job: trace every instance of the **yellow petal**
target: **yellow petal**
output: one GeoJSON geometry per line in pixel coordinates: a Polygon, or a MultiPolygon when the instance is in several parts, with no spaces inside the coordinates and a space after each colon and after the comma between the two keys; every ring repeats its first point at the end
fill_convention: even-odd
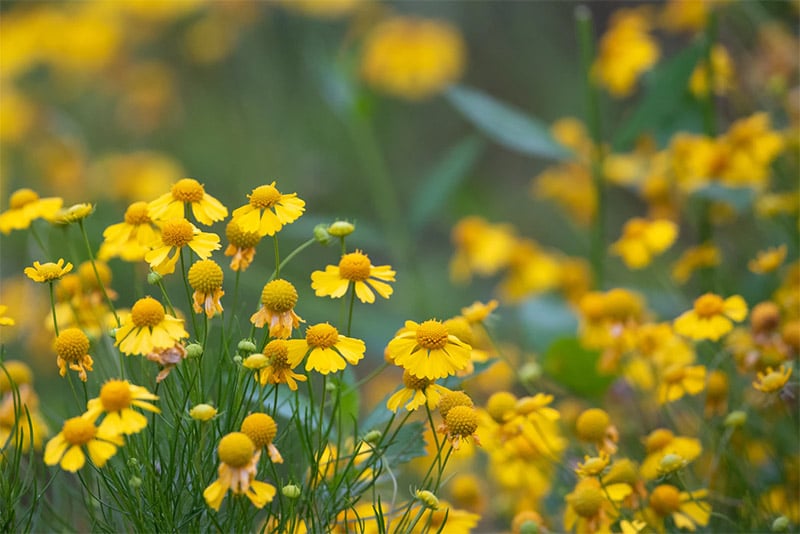
{"type": "Polygon", "coordinates": [[[61,460],[60,464],[63,469],[67,471],[74,472],[83,467],[85,463],[85,456],[80,447],[76,445],[72,445],[66,452],[66,453],[61,460]]]}

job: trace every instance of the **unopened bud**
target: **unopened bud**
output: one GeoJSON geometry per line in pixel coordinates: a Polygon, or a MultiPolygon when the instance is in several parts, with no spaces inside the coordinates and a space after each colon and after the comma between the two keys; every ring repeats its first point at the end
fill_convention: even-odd
{"type": "Polygon", "coordinates": [[[187,357],[191,359],[199,358],[203,353],[203,346],[197,343],[193,343],[186,346],[187,357]]]}
{"type": "Polygon", "coordinates": [[[151,271],[147,276],[147,280],[150,285],[155,285],[159,283],[163,278],[163,276],[157,272],[151,271]]]}
{"type": "Polygon", "coordinates": [[[773,522],[770,529],[774,532],[785,532],[789,530],[790,524],[789,519],[785,516],[778,516],[773,522]]]}
{"type": "Polygon", "coordinates": [[[330,393],[336,392],[338,388],[338,384],[331,382],[326,382],[325,387],[326,391],[330,393]]]}
{"type": "Polygon", "coordinates": [[[520,534],[539,534],[540,530],[538,525],[534,521],[530,520],[525,522],[521,525],[519,530],[520,534]]]}
{"type": "Polygon", "coordinates": [[[127,464],[129,468],[135,469],[139,467],[139,462],[137,458],[136,457],[132,457],[127,460],[127,464]]]}
{"type": "Polygon", "coordinates": [[[424,506],[433,510],[438,509],[439,505],[439,500],[431,491],[427,490],[417,490],[415,493],[416,498],[422,502],[424,506]]]}
{"type": "Polygon", "coordinates": [[[364,436],[363,440],[368,443],[374,445],[378,443],[382,437],[383,433],[379,430],[371,430],[364,436]]]}
{"type": "Polygon", "coordinates": [[[196,420],[205,422],[213,418],[217,413],[217,409],[211,405],[203,403],[205,404],[199,404],[193,407],[189,412],[190,417],[196,420]]]}
{"type": "Polygon", "coordinates": [[[354,224],[347,221],[336,221],[327,228],[328,233],[333,236],[339,237],[343,237],[349,235],[354,232],[355,228],[354,224]]]}
{"type": "Polygon", "coordinates": [[[532,385],[541,377],[542,373],[541,366],[535,362],[528,362],[519,369],[518,375],[521,382],[526,385],[532,385]]]}
{"type": "Polygon", "coordinates": [[[254,342],[250,339],[244,339],[239,342],[237,347],[240,352],[246,353],[250,354],[256,352],[257,348],[254,342]]]}
{"type": "Polygon", "coordinates": [[[328,232],[327,227],[324,223],[315,226],[313,230],[313,235],[316,241],[324,245],[329,244],[331,240],[331,236],[328,232]]]}
{"type": "Polygon", "coordinates": [[[242,356],[237,354],[232,359],[234,363],[238,365],[241,364],[242,364],[243,360],[242,356]]]}
{"type": "Polygon", "coordinates": [[[282,494],[286,497],[292,499],[296,499],[300,497],[301,493],[301,488],[298,486],[293,484],[289,484],[284,486],[281,490],[282,494]]]}
{"type": "Polygon", "coordinates": [[[667,453],[661,460],[657,469],[657,473],[662,476],[677,471],[686,465],[686,460],[680,455],[672,453],[667,453]]]}
{"type": "Polygon", "coordinates": [[[724,424],[727,427],[740,427],[744,425],[747,420],[747,416],[746,412],[739,410],[731,412],[725,419],[724,424]]]}
{"type": "Polygon", "coordinates": [[[129,481],[129,486],[133,489],[138,489],[142,484],[142,479],[136,476],[133,476],[129,481]]]}
{"type": "Polygon", "coordinates": [[[265,367],[269,364],[269,358],[261,353],[256,353],[247,357],[243,362],[243,366],[248,369],[255,370],[261,369],[265,367]]]}

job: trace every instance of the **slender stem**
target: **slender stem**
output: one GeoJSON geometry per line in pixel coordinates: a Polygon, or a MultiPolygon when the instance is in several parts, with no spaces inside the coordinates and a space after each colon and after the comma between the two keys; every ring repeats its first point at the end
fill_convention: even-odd
{"type": "Polygon", "coordinates": [[[52,318],[54,327],[54,331],[57,338],[59,335],[59,330],[56,316],[55,303],[54,289],[53,285],[53,281],[48,281],[51,306],[52,318]]]}
{"type": "Polygon", "coordinates": [[[279,244],[277,234],[274,234],[273,237],[274,248],[275,262],[275,271],[273,277],[275,278],[279,277],[280,273],[281,263],[280,264],[279,244]]]}
{"type": "Polygon", "coordinates": [[[45,255],[45,256],[49,256],[43,241],[39,235],[38,231],[36,229],[35,221],[33,221],[29,228],[31,234],[34,238],[40,248],[45,255]]]}
{"type": "Polygon", "coordinates": [[[170,311],[171,315],[176,316],[175,310],[173,306],[166,290],[163,283],[163,280],[158,280],[157,284],[161,291],[162,295],[164,298],[170,311]]]}
{"type": "Polygon", "coordinates": [[[119,317],[107,292],[104,284],[100,277],[85,227],[82,219],[78,223],[94,273],[107,305],[114,316],[118,327],[122,325],[119,317]]]}
{"type": "Polygon", "coordinates": [[[191,316],[194,334],[197,338],[199,332],[198,327],[193,309],[193,301],[190,288],[188,282],[188,276],[185,264],[184,255],[184,248],[181,246],[179,256],[180,256],[181,276],[185,290],[189,307],[191,316]]]}
{"type": "Polygon", "coordinates": [[[353,313],[355,297],[355,283],[351,284],[350,292],[349,307],[346,334],[349,337],[351,333],[351,328],[353,313]]]}
{"type": "Polygon", "coordinates": [[[284,268],[293,258],[303,250],[311,245],[316,242],[316,238],[311,238],[297,247],[297,248],[287,255],[272,274],[269,280],[275,279],[279,273],[280,269],[284,268]]]}

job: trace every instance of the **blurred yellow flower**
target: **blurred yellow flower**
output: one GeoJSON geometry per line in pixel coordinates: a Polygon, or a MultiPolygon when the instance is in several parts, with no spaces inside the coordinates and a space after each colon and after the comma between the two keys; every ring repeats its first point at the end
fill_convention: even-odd
{"type": "MultiPolygon", "coordinates": [[[[0,305],[0,326],[11,326],[15,325],[15,321],[12,317],[5,315],[8,309],[8,305],[0,305]]],[[[0,377],[0,382],[2,382],[2,377],[0,377]]]]}
{"type": "Polygon", "coordinates": [[[216,221],[224,219],[229,211],[217,199],[206,193],[204,187],[196,180],[189,178],[183,178],[173,185],[170,192],[163,195],[149,203],[149,215],[155,221],[179,219],[185,217],[185,204],[189,205],[195,219],[202,224],[209,225],[216,221]]]}
{"type": "Polygon", "coordinates": [[[772,272],[779,268],[785,259],[787,254],[787,247],[784,243],[783,245],[758,252],[757,257],[748,262],[748,269],[752,272],[758,274],[764,274],[772,272]]]}
{"type": "Polygon", "coordinates": [[[623,234],[618,241],[610,246],[612,253],[620,256],[628,268],[635,269],[640,269],[649,265],[653,258],[666,250],[674,243],[678,233],[678,226],[674,222],[667,220],[648,221],[640,218],[633,218],[626,223],[623,229],[623,234]]]}
{"type": "Polygon", "coordinates": [[[352,282],[355,289],[355,293],[361,302],[372,303],[376,300],[372,288],[383,298],[389,298],[393,292],[393,288],[386,282],[395,281],[395,272],[389,265],[377,266],[372,265],[367,255],[357,249],[356,251],[342,256],[338,266],[328,265],[324,271],[315,271],[311,274],[312,286],[317,296],[329,296],[333,298],[339,298],[345,295],[352,282]]]}
{"type": "Polygon", "coordinates": [[[152,270],[162,275],[173,273],[180,256],[182,247],[188,246],[202,259],[208,258],[214,250],[221,248],[219,236],[213,233],[202,232],[185,218],[178,218],[165,221],[161,226],[161,234],[157,241],[151,244],[151,249],[143,258],[149,263],[152,270]]]}
{"type": "Polygon", "coordinates": [[[792,373],[792,368],[782,365],[779,369],[775,370],[771,367],[767,367],[766,371],[757,373],[757,380],[752,383],[754,388],[765,393],[773,393],[781,390],[787,383],[792,373]]]}
{"type": "Polygon", "coordinates": [[[369,0],[278,0],[286,8],[309,16],[323,18],[338,18],[351,13],[369,0]]]}
{"type": "Polygon", "coordinates": [[[98,253],[99,259],[106,260],[118,256],[126,261],[141,261],[150,250],[150,245],[158,241],[158,230],[149,215],[148,203],[140,201],[132,204],[127,208],[124,217],[124,221],[107,227],[103,233],[104,240],[98,253]]]}
{"type": "Polygon", "coordinates": [[[711,71],[713,79],[711,84],[709,84],[709,70],[705,61],[701,61],[695,68],[689,80],[689,87],[693,95],[697,97],[705,97],[708,93],[710,85],[715,95],[725,95],[731,90],[734,84],[735,78],[734,66],[733,61],[727,51],[722,45],[716,44],[711,51],[711,71]]]}
{"type": "Polygon", "coordinates": [[[293,222],[301,216],[305,209],[305,203],[302,199],[298,198],[296,193],[288,194],[281,194],[275,187],[275,181],[270,184],[257,187],[248,195],[249,203],[234,210],[232,216],[243,232],[257,232],[260,236],[273,235],[280,230],[282,226],[293,222]]]}
{"type": "Polygon", "coordinates": [[[508,265],[516,240],[513,227],[508,224],[493,224],[480,217],[470,216],[462,219],[454,226],[451,234],[456,250],[450,264],[450,273],[453,280],[459,282],[464,282],[469,280],[473,273],[483,276],[492,276],[502,268],[508,265]]]}
{"type": "Polygon", "coordinates": [[[672,265],[672,276],[675,281],[680,284],[685,284],[696,270],[702,268],[715,267],[721,263],[721,254],[719,248],[712,243],[707,243],[686,249],[678,260],[672,265]]]}
{"type": "Polygon", "coordinates": [[[699,439],[681,436],[675,436],[673,432],[664,428],[660,428],[651,432],[644,440],[647,455],[640,468],[640,475],[649,481],[659,476],[658,469],[663,458],[668,454],[676,454],[688,462],[698,458],[702,452],[702,445],[699,439]]]}
{"type": "Polygon", "coordinates": [[[618,503],[632,493],[632,488],[628,484],[619,483],[602,486],[598,480],[594,477],[581,479],[576,485],[573,491],[565,496],[566,506],[563,520],[565,529],[570,532],[586,533],[610,531],[610,527],[618,515],[618,503]]]}
{"type": "Polygon", "coordinates": [[[702,31],[705,27],[710,6],[708,0],[668,0],[662,8],[658,18],[660,25],[666,29],[672,31],[702,31]]]}
{"type": "Polygon", "coordinates": [[[64,259],[59,259],[57,263],[48,262],[41,264],[35,260],[32,267],[26,267],[24,270],[25,275],[33,281],[42,283],[47,282],[51,282],[59,279],[73,269],[73,265],[68,261],[64,266],[64,259]]]}
{"type": "Polygon", "coordinates": [[[53,465],[60,464],[61,468],[67,471],[76,472],[85,465],[86,456],[82,447],[85,447],[93,463],[100,468],[104,466],[108,459],[116,453],[118,447],[122,446],[124,442],[123,438],[118,434],[97,428],[92,422],[90,416],[85,415],[68,419],[64,423],[61,431],[46,444],[44,455],[44,461],[46,465],[53,465]]]}
{"type": "Polygon", "coordinates": [[[574,162],[568,162],[549,167],[535,177],[531,185],[531,191],[535,197],[552,201],[567,212],[576,222],[584,226],[588,225],[594,220],[597,204],[597,198],[592,183],[591,173],[585,164],[574,162]]]}
{"type": "Polygon", "coordinates": [[[147,424],[147,418],[131,408],[135,407],[156,413],[160,413],[160,409],[148,401],[158,400],[158,396],[151,393],[144,387],[132,384],[125,380],[112,379],[108,381],[101,387],[99,396],[88,401],[87,411],[83,416],[95,423],[101,415],[105,414],[98,428],[98,432],[105,432],[109,434],[123,434],[128,435],[136,433],[144,429],[147,424]]]}
{"type": "Polygon", "coordinates": [[[450,392],[450,390],[437,384],[432,380],[425,378],[419,378],[412,374],[408,370],[404,370],[403,375],[403,381],[404,387],[390,396],[386,405],[389,410],[396,412],[402,405],[406,403],[405,408],[409,411],[413,411],[425,404],[432,409],[436,408],[442,395],[450,392]]]}
{"type": "Polygon", "coordinates": [[[715,342],[733,329],[733,321],[740,322],[744,320],[748,312],[747,304],[741,296],[735,295],[725,299],[712,293],[706,293],[695,300],[693,309],[683,313],[674,322],[675,332],[695,340],[709,339],[715,342]]]}
{"type": "Polygon", "coordinates": [[[47,198],[40,198],[38,194],[31,189],[23,188],[14,192],[9,199],[9,209],[0,214],[0,232],[7,234],[12,230],[27,229],[33,220],[40,218],[52,220],[63,204],[63,199],[55,197],[47,198]]]}
{"type": "Polygon", "coordinates": [[[658,377],[659,381],[658,400],[660,404],[666,404],[677,400],[681,398],[685,395],[695,395],[703,391],[706,385],[706,368],[702,365],[692,366],[680,363],[676,363],[664,368],[658,377]]]}
{"type": "Polygon", "coordinates": [[[372,29],[365,41],[361,64],[361,74],[370,85],[391,95],[412,100],[421,100],[435,95],[460,78],[465,64],[465,45],[462,37],[456,28],[445,22],[409,17],[396,16],[381,22],[372,29]]]}
{"type": "Polygon", "coordinates": [[[677,487],[667,484],[661,484],[653,489],[649,497],[649,506],[644,512],[644,518],[650,526],[660,532],[664,532],[664,521],[665,517],[671,517],[677,528],[695,531],[698,526],[707,527],[711,513],[711,506],[706,500],[707,490],[697,490],[690,493],[680,491],[677,487]]]}
{"type": "Polygon", "coordinates": [[[447,328],[442,322],[432,319],[419,324],[412,321],[406,321],[405,325],[389,343],[386,349],[387,355],[395,364],[401,366],[415,376],[432,380],[449,376],[467,367],[471,361],[471,347],[449,333],[447,328]]]}
{"type": "MultiPolygon", "coordinates": [[[[16,143],[21,142],[32,128],[36,117],[36,107],[34,103],[10,83],[0,82],[0,140],[4,143],[16,143]]],[[[5,48],[0,48],[4,52],[5,48]]]]}

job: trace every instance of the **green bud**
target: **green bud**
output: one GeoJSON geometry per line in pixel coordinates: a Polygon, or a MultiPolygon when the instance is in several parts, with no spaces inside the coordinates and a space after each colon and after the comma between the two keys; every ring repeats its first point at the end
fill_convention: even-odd
{"type": "Polygon", "coordinates": [[[539,528],[537,524],[533,521],[530,520],[523,523],[520,527],[520,534],[539,534],[539,528]]]}
{"type": "Polygon", "coordinates": [[[147,276],[147,280],[150,285],[157,285],[163,278],[163,276],[157,272],[151,271],[147,276]]]}
{"type": "Polygon", "coordinates": [[[536,362],[528,362],[519,369],[518,375],[521,382],[526,385],[532,385],[542,376],[542,370],[540,365],[536,362]]]}
{"type": "Polygon", "coordinates": [[[252,353],[256,352],[257,348],[253,340],[249,339],[244,339],[239,342],[237,347],[240,352],[247,353],[252,353]]]}
{"type": "Polygon", "coordinates": [[[298,486],[293,484],[289,484],[284,486],[281,490],[282,494],[286,497],[292,499],[296,499],[300,497],[301,493],[301,488],[298,486]]]}
{"type": "Polygon", "coordinates": [[[128,459],[127,464],[130,468],[134,469],[138,468],[140,464],[139,463],[138,459],[136,457],[132,457],[128,459]]]}
{"type": "Polygon", "coordinates": [[[774,532],[785,532],[789,530],[790,524],[789,519],[785,516],[778,516],[773,522],[770,529],[774,532]]]}
{"type": "Polygon", "coordinates": [[[662,476],[677,471],[685,466],[687,462],[682,456],[673,453],[669,453],[663,456],[657,469],[657,473],[662,476]]]}
{"type": "Polygon", "coordinates": [[[743,411],[738,410],[732,412],[725,418],[724,425],[727,427],[740,427],[744,425],[747,420],[747,414],[743,411]]]}
{"type": "Polygon", "coordinates": [[[324,245],[329,244],[331,240],[331,236],[328,232],[327,227],[328,226],[323,223],[315,226],[313,230],[313,235],[316,241],[324,245]]]}
{"type": "Polygon", "coordinates": [[[203,349],[202,345],[195,343],[191,343],[186,348],[188,358],[192,359],[199,358],[203,353],[203,349]]]}
{"type": "Polygon", "coordinates": [[[338,237],[343,237],[349,235],[354,232],[355,228],[354,224],[347,221],[336,221],[327,228],[327,231],[330,235],[338,237]]]}
{"type": "Polygon", "coordinates": [[[242,356],[237,354],[233,358],[233,362],[238,365],[242,364],[243,360],[242,356]]]}
{"type": "Polygon", "coordinates": [[[374,445],[378,443],[382,437],[383,433],[379,430],[371,430],[364,436],[363,440],[368,443],[374,445]]]}
{"type": "Polygon", "coordinates": [[[137,489],[141,486],[143,482],[142,479],[136,476],[133,476],[129,481],[129,486],[133,489],[137,489]]]}
{"type": "Polygon", "coordinates": [[[325,387],[326,391],[330,393],[333,393],[337,391],[339,386],[335,383],[331,382],[326,382],[325,387]]]}

